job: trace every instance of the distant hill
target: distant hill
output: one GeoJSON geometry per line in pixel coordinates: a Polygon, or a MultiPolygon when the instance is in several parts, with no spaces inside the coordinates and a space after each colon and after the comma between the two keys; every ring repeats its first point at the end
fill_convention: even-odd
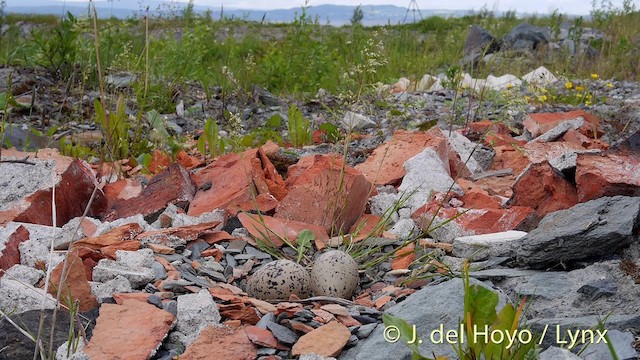
{"type": "MultiPolygon", "coordinates": [[[[214,18],[221,16],[254,21],[264,21],[273,23],[292,22],[296,17],[301,15],[301,8],[266,10],[254,10],[211,7],[196,5],[193,9],[200,14],[209,10],[214,18]]],[[[82,2],[64,3],[59,1],[45,0],[29,0],[28,5],[15,1],[9,1],[5,11],[12,13],[33,14],[46,14],[61,15],[68,12],[78,16],[87,15],[89,2],[82,2]]],[[[406,22],[412,22],[414,18],[420,21],[420,13],[406,10],[408,8],[391,5],[362,5],[364,17],[362,23],[366,25],[381,25],[402,23],[406,18],[406,22]]],[[[349,23],[354,10],[356,6],[334,5],[320,5],[307,8],[306,14],[312,19],[317,19],[319,23],[340,26],[349,23]]],[[[139,15],[144,11],[135,1],[112,2],[98,1],[95,6],[100,17],[110,17],[125,18],[139,15]]],[[[178,13],[187,5],[182,4],[177,7],[169,8],[161,1],[151,1],[150,10],[153,14],[166,14],[170,11],[178,13]]],[[[437,15],[445,17],[454,17],[466,15],[470,11],[427,10],[420,9],[422,17],[437,15]]]]}

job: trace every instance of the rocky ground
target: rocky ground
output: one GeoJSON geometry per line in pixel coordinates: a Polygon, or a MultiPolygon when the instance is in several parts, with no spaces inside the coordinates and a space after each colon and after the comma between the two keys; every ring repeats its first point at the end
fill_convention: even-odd
{"type": "MultiPolygon", "coordinates": [[[[500,98],[459,93],[436,86],[444,78],[430,77],[415,85],[402,80],[381,90],[381,94],[339,120],[325,109],[337,106],[336,98],[321,91],[313,100],[299,104],[305,116],[318,123],[335,122],[345,131],[354,129],[343,158],[344,142],[324,143],[321,132],[315,132],[315,144],[298,149],[270,144],[206,160],[194,150],[181,152],[173,164],[154,157],[154,176],[116,177],[115,166],[92,164],[58,154],[56,140],[23,129],[24,124],[43,130],[60,124],[57,133],[84,139],[98,128],[89,117],[95,93],[76,99],[42,70],[6,68],[1,73],[12,77],[19,105],[12,115],[10,141],[18,147],[54,147],[33,152],[3,149],[0,161],[0,318],[0,359],[32,358],[34,345],[17,327],[25,327],[36,334],[41,308],[45,307],[45,340],[52,332],[55,357],[66,360],[70,318],[78,319],[74,328],[82,347],[72,359],[287,359],[370,359],[409,358],[409,347],[386,338],[381,316],[386,312],[415,324],[422,354],[457,357],[451,345],[431,339],[434,329],[457,330],[463,315],[464,288],[460,279],[465,258],[469,260],[471,281],[499,292],[501,305],[527,298],[526,324],[541,340],[541,359],[610,359],[612,355],[604,342],[569,347],[569,332],[593,329],[602,321],[619,359],[638,359],[640,324],[640,92],[639,83],[597,79],[584,80],[583,86],[597,89],[599,100],[589,106],[530,101],[518,107],[500,98]],[[62,305],[53,331],[50,324],[58,290],[62,305]],[[451,121],[454,99],[463,111],[451,121]],[[350,256],[325,250],[345,250],[350,256]]],[[[223,108],[241,115],[243,134],[262,127],[274,113],[285,117],[288,101],[256,87],[252,95],[229,105],[216,98],[209,100],[195,87],[176,95],[190,111],[164,115],[168,129],[176,133],[194,133],[207,117],[219,118],[223,108]]],[[[480,81],[483,86],[514,92],[513,98],[543,96],[510,76],[480,81]]],[[[571,94],[564,79],[553,79],[540,69],[548,93],[571,94]]],[[[478,87],[478,79],[463,78],[466,88],[478,87]]],[[[285,126],[277,130],[286,138],[285,126]]]]}

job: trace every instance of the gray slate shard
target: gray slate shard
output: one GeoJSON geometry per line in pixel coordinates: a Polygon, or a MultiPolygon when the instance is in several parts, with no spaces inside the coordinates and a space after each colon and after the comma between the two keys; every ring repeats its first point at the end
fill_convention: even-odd
{"type": "Polygon", "coordinates": [[[520,239],[521,246],[517,258],[517,263],[522,266],[533,268],[546,268],[573,261],[583,260],[615,254],[635,241],[637,232],[640,227],[640,197],[614,196],[616,197],[605,197],[576,205],[569,209],[554,212],[545,216],[536,228],[520,239]]]}

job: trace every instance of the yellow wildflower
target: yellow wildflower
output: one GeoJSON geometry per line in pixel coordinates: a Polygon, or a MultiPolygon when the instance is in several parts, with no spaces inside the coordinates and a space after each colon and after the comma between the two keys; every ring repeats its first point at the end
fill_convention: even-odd
{"type": "Polygon", "coordinates": [[[600,76],[596,73],[593,73],[592,72],[591,77],[593,80],[597,80],[599,77],[600,76]]]}
{"type": "Polygon", "coordinates": [[[545,95],[540,95],[542,96],[538,96],[538,101],[541,102],[545,102],[547,100],[547,96],[545,95]]]}
{"type": "Polygon", "coordinates": [[[588,106],[592,105],[591,104],[591,101],[587,100],[586,102],[585,100],[585,105],[588,106]]]}
{"type": "Polygon", "coordinates": [[[582,86],[577,86],[576,85],[575,90],[581,92],[579,91],[584,91],[584,87],[582,86]]]}
{"type": "Polygon", "coordinates": [[[565,88],[567,89],[571,89],[573,86],[572,82],[570,81],[569,81],[565,83],[565,88]]]}
{"type": "Polygon", "coordinates": [[[615,86],[613,84],[609,82],[609,83],[606,84],[607,87],[612,88],[615,86]]]}

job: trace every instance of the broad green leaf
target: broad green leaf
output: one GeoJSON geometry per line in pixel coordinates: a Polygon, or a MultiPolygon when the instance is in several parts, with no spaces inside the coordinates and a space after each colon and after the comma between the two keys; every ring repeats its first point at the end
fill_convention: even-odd
{"type": "Polygon", "coordinates": [[[311,241],[315,240],[315,236],[310,230],[306,229],[300,232],[296,240],[297,250],[298,254],[297,259],[298,264],[302,258],[307,250],[311,248],[311,241]]]}

